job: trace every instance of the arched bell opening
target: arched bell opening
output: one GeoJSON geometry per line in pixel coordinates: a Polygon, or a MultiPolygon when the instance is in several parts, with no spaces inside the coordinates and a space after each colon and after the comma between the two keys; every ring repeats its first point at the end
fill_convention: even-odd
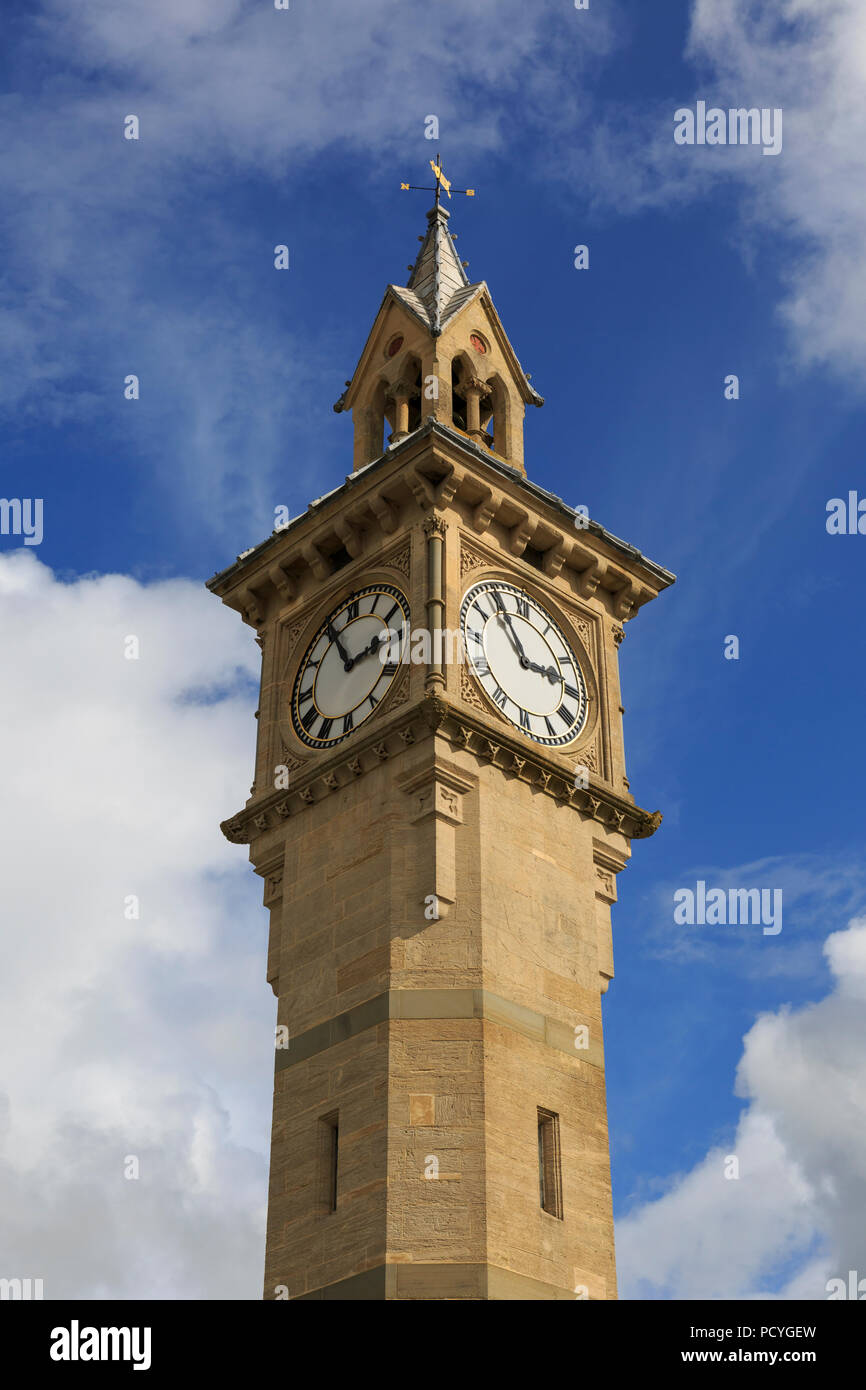
{"type": "Polygon", "coordinates": [[[452,423],[459,429],[466,431],[466,404],[461,392],[461,382],[464,374],[459,359],[454,359],[451,365],[451,379],[452,423]]]}
{"type": "Polygon", "coordinates": [[[356,427],[356,442],[359,447],[356,452],[362,463],[371,462],[381,456],[384,451],[384,434],[386,414],[386,387],[383,380],[376,384],[366,403],[355,406],[357,420],[356,427]]]}
{"type": "Polygon", "coordinates": [[[452,422],[459,429],[465,432],[469,429],[469,415],[465,392],[466,384],[474,378],[473,364],[464,353],[459,353],[452,359],[451,371],[452,422]]]}
{"type": "Polygon", "coordinates": [[[484,409],[489,412],[484,427],[490,434],[490,448],[502,458],[510,460],[512,449],[512,400],[507,388],[500,375],[494,375],[488,383],[490,392],[484,403],[484,409]]]}
{"type": "Polygon", "coordinates": [[[407,361],[405,375],[411,389],[408,406],[408,432],[412,432],[420,426],[422,419],[422,365],[419,358],[415,356],[410,356],[407,361]]]}
{"type": "Polygon", "coordinates": [[[495,423],[492,396],[483,397],[480,403],[480,423],[484,437],[483,442],[492,450],[499,452],[495,447],[495,423]]]}

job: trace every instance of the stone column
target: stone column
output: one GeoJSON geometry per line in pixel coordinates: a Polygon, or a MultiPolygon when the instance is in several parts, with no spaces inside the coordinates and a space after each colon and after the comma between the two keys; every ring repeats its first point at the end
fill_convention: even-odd
{"type": "Polygon", "coordinates": [[[481,398],[490,394],[490,389],[487,383],[476,377],[472,377],[462,383],[461,390],[466,402],[467,433],[480,443],[486,444],[486,432],[482,430],[480,422],[480,402],[481,398]]]}
{"type": "Polygon", "coordinates": [[[430,661],[425,682],[425,690],[432,692],[442,692],[446,684],[443,668],[441,631],[445,608],[443,578],[444,539],[446,524],[441,517],[431,516],[424,523],[424,531],[427,538],[427,625],[431,641],[430,661]]]}
{"type": "Polygon", "coordinates": [[[388,395],[395,401],[395,427],[390,438],[390,444],[398,443],[409,434],[409,401],[413,393],[413,387],[410,382],[402,380],[393,384],[388,390],[388,395]]]}

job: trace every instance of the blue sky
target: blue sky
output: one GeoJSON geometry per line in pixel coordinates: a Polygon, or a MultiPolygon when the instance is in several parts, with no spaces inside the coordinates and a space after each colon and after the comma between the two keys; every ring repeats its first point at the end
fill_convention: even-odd
{"type": "MultiPolygon", "coordinates": [[[[0,378],[4,496],[44,498],[45,538],[37,549],[0,536],[7,603],[7,767],[30,738],[48,742],[80,806],[92,792],[86,765],[66,768],[69,735],[97,741],[115,713],[125,672],[103,673],[110,698],[69,673],[81,655],[100,668],[99,633],[126,631],[137,612],[160,659],[137,703],[141,724],[134,752],[119,720],[114,753],[138,766],[147,742],[166,783],[141,766],[148,844],[184,824],[199,854],[192,867],[155,852],[152,880],[164,928],[141,1004],[144,1029],[155,1029],[166,952],[184,957],[183,998],[193,1000],[203,960],[232,934],[207,911],[229,893],[247,937],[221,980],[227,998],[236,966],[245,983],[230,1008],[234,1032],[273,1026],[264,992],[263,921],[256,882],[214,827],[244,800],[252,761],[253,639],[200,588],[204,580],[271,531],[276,505],[297,513],[351,470],[351,422],[331,409],[356,361],[388,281],[405,282],[429,200],[398,185],[426,181],[425,116],[436,113],[447,172],[478,195],[454,202],[451,226],[472,280],[486,279],[510,338],[546,405],[526,415],[527,474],[677,574],[678,584],[629,623],[621,654],[629,778],[638,803],[666,816],[656,837],[636,844],[613,917],[617,977],[604,1002],[614,1189],[623,1291],[648,1297],[822,1295],[825,1278],[865,1261],[862,1172],[851,1137],[866,1105],[851,1076],[864,1039],[847,1006],[865,976],[861,713],[865,661],[859,613],[866,537],[827,535],[826,502],[866,486],[866,304],[864,170],[866,27],[855,0],[595,1],[582,13],[565,1],[293,2],[286,13],[238,0],[159,0],[133,18],[110,0],[85,0],[72,17],[59,2],[9,7],[2,82],[4,206],[0,378]],[[675,146],[674,110],[697,102],[784,109],[784,150],[675,146]],[[724,886],[783,888],[784,929],[674,926],[673,891],[701,879],[724,886]],[[198,954],[176,945],[177,874],[202,920],[198,954]],[[755,1180],[713,1185],[714,1155],[743,1151],[755,1180]],[[698,1215],[710,1232],[703,1264],[669,1232],[698,1215]],[[194,766],[179,695],[212,685],[210,707],[191,710],[194,766]],[[803,1099],[819,1086],[829,1111],[822,1132],[803,1099]],[[215,770],[206,751],[217,727],[231,751],[215,770]],[[289,244],[291,271],[273,270],[274,244],[289,244]],[[140,141],[121,138],[128,112],[141,118],[140,141]],[[141,400],[123,399],[126,374],[141,377],[141,400]],[[590,269],[574,270],[573,247],[590,246],[590,269]],[[740,638],[739,661],[723,659],[727,635],[740,638]],[[740,399],[724,399],[727,374],[739,376],[740,399]]],[[[249,1101],[246,1080],[267,1080],[266,1051],[173,1078],[179,1095],[207,1093],[213,1148],[198,1234],[235,1158],[245,1174],[235,1237],[255,1280],[270,1088],[249,1101]]],[[[70,1118],[103,1140],[111,1125],[92,1077],[70,1118]]],[[[31,838],[45,833],[28,760],[15,776],[31,838]]],[[[92,824],[124,799],[107,753],[92,824]]],[[[94,1068],[112,1020],[100,1014],[81,1075],[94,1068]]],[[[19,1125],[45,1131],[39,1161],[49,1162],[51,1119],[24,1110],[19,1125]]],[[[177,1256],[177,1289],[208,1288],[205,1275],[177,1256]]],[[[163,1081],[153,1074],[151,1126],[160,1131],[163,1081]]],[[[92,918],[84,879],[76,896],[83,932],[92,918]]],[[[178,1152],[195,1167],[195,1142],[179,1129],[178,1152]]],[[[21,886],[21,921],[40,914],[21,886]]]]}

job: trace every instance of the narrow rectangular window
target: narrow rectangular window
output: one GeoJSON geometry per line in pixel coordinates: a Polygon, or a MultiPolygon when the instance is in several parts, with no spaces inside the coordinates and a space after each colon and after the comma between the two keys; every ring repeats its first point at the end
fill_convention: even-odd
{"type": "Polygon", "coordinates": [[[559,1219],[563,1218],[562,1185],[560,1151],[559,1116],[553,1112],[538,1107],[538,1162],[540,1207],[545,1211],[559,1219]]]}
{"type": "Polygon", "coordinates": [[[320,1187],[322,1208],[327,1212],[337,1211],[338,1195],[339,1129],[339,1116],[337,1111],[325,1116],[321,1117],[320,1122],[321,1182],[320,1187]]]}

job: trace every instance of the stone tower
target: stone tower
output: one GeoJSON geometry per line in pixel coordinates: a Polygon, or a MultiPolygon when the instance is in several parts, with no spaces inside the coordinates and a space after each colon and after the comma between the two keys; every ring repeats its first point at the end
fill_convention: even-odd
{"type": "Polygon", "coordinates": [[[210,582],[208,587],[255,629],[263,652],[255,779],[246,807],[222,825],[229,841],[248,844],[270,916],[267,974],[278,1003],[264,1298],[391,1300],[612,1299],[616,1290],[601,1004],[613,972],[610,912],[632,839],[652,835],[662,818],[635,805],[625,773],[618,660],[624,624],[674,576],[525,477],[523,435],[525,407],[543,404],[523,371],[483,282],[470,285],[438,198],[407,286],[389,285],[352,379],[335,407],[354,417],[354,472],[210,582]]]}

